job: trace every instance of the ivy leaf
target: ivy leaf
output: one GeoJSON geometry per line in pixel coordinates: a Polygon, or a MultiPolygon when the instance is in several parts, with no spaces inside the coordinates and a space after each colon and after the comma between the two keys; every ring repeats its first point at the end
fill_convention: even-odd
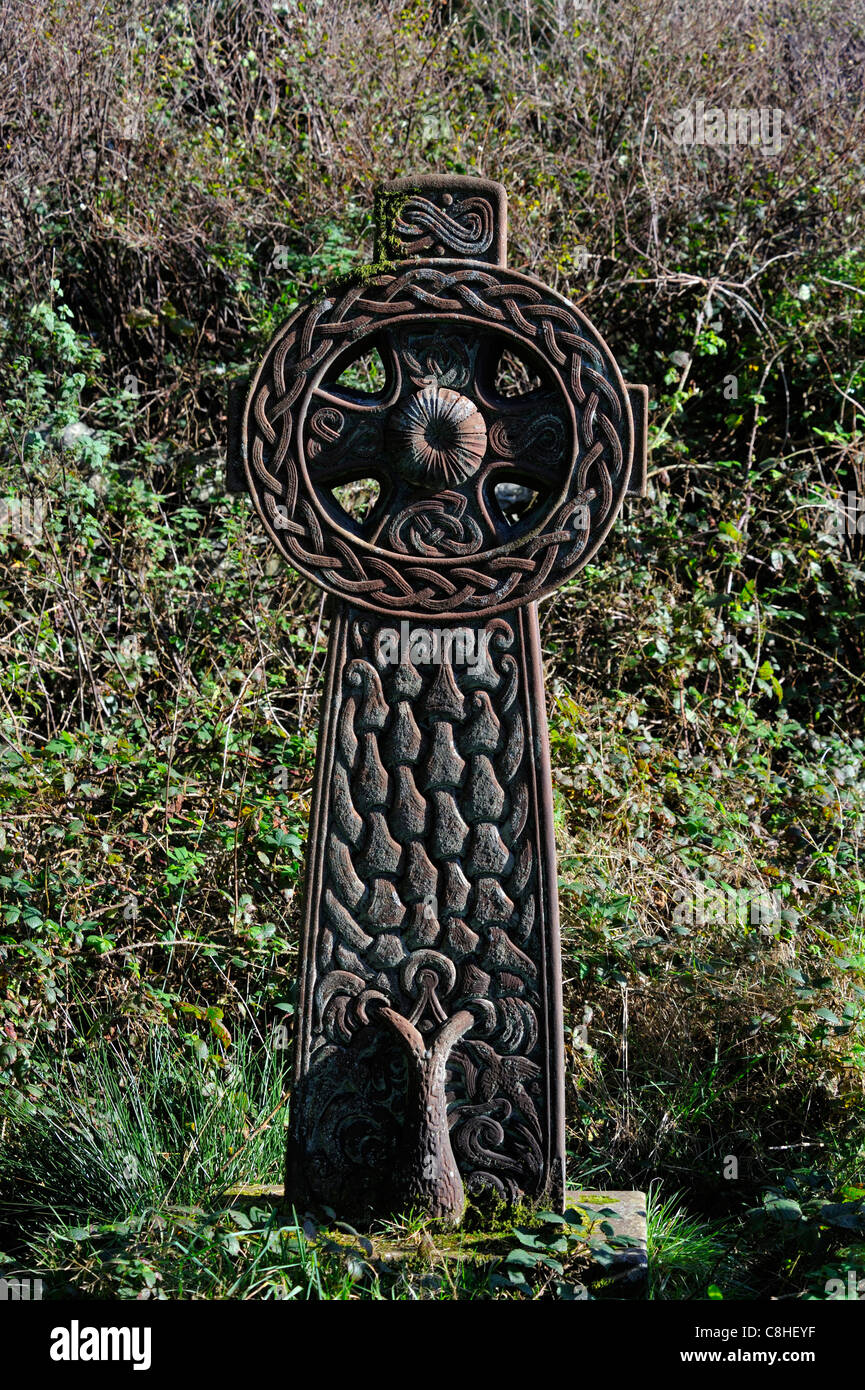
{"type": "Polygon", "coordinates": [[[814,1016],[821,1019],[834,1026],[842,1026],[841,1021],[832,1011],[822,1006],[814,1011],[814,1016]]]}
{"type": "Polygon", "coordinates": [[[781,1220],[795,1222],[805,1220],[799,1203],[791,1199],[785,1198],[767,1197],[765,1201],[765,1210],[770,1214],[776,1216],[781,1220]]]}
{"type": "Polygon", "coordinates": [[[850,1230],[865,1234],[865,1205],[862,1199],[849,1202],[827,1204],[821,1207],[819,1214],[821,1220],[834,1227],[841,1229],[850,1230]]]}
{"type": "Polygon", "coordinates": [[[525,1249],[514,1249],[507,1254],[505,1263],[511,1265],[523,1265],[535,1267],[541,1257],[537,1252],[531,1252],[525,1249]]]}

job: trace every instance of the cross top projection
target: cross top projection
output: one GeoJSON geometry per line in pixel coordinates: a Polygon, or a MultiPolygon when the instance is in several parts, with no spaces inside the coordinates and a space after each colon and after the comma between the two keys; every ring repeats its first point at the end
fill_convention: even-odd
{"type": "Polygon", "coordinates": [[[582,313],[540,282],[506,266],[506,191],[487,180],[450,176],[405,179],[385,184],[377,195],[375,261],[337,290],[299,309],[274,338],[249,386],[231,446],[270,539],[293,567],[334,595],[310,834],[286,1194],[296,1203],[325,1204],[354,1221],[416,1207],[439,1219],[459,1222],[467,1191],[562,1201],[564,1189],[563,1051],[557,897],[549,760],[536,602],[571,578],[601,546],[628,493],[643,491],[647,388],[627,386],[605,342],[582,313]]]}

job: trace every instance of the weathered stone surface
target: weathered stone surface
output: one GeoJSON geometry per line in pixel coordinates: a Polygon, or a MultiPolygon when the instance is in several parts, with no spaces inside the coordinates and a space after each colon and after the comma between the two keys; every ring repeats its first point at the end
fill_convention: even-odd
{"type": "Polygon", "coordinates": [[[560,1208],[564,1197],[563,1032],[552,801],[536,602],[572,577],[600,548],[629,490],[640,489],[645,473],[645,388],[629,388],[604,341],[582,313],[536,279],[507,268],[505,189],[483,180],[445,176],[397,181],[384,187],[378,206],[376,263],[326,297],[302,307],[276,335],[252,380],[231,452],[242,460],[255,507],[271,540],[294,567],[334,595],[310,834],[287,1182],[296,1201],[322,1202],[355,1221],[392,1213],[407,1202],[458,1222],[465,1192],[489,1188],[500,1199],[540,1198],[560,1208]],[[352,370],[374,347],[384,368],[384,382],[370,392],[346,384],[352,370]],[[361,477],[378,484],[378,501],[355,515],[344,496],[361,477]]]}
{"type": "MultiPolygon", "coordinates": [[[[578,1275],[585,1295],[600,1288],[609,1295],[640,1295],[648,1276],[646,1197],[641,1191],[568,1189],[565,1195],[565,1212],[580,1219],[571,1230],[584,1241],[578,1275]]],[[[320,1227],[307,1220],[305,1227],[308,1238],[333,1252],[370,1259],[386,1265],[427,1263],[430,1267],[471,1263],[492,1267],[505,1260],[517,1243],[511,1227],[454,1239],[425,1230],[402,1239],[378,1236],[360,1246],[345,1232],[320,1227]]],[[[225,1205],[247,1210],[253,1205],[270,1206],[291,1218],[295,1209],[282,1186],[247,1184],[228,1189],[223,1198],[225,1205]]],[[[518,1223],[523,1229],[531,1226],[531,1217],[518,1223]]]]}
{"type": "Polygon", "coordinates": [[[587,1234],[594,1240],[602,1236],[613,1254],[599,1268],[601,1276],[611,1279],[636,1284],[648,1276],[646,1196],[639,1190],[610,1191],[570,1189],[566,1192],[565,1208],[585,1213],[587,1234]]]}

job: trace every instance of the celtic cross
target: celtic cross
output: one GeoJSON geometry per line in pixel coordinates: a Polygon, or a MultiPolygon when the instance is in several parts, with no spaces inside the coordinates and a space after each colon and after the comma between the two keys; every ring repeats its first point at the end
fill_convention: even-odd
{"type": "Polygon", "coordinates": [[[605,342],[581,312],[535,279],[506,267],[506,192],[486,180],[450,176],[397,180],[379,190],[375,262],[346,284],[298,310],[271,342],[234,417],[232,451],[269,538],[292,566],[334,596],[310,828],[286,1191],[294,1204],[326,1204],[346,1219],[363,1220],[412,1208],[458,1223],[468,1190],[561,1203],[564,1190],[563,1022],[552,795],[537,604],[596,554],[629,492],[642,492],[645,478],[647,389],[627,385],[605,342]]]}

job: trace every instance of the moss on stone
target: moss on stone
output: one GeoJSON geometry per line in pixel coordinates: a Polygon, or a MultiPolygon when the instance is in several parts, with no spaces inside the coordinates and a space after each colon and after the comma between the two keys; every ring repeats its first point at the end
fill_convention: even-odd
{"type": "Polygon", "coordinates": [[[374,260],[350,271],[333,282],[332,291],[342,293],[355,286],[368,284],[379,275],[395,273],[398,262],[405,259],[404,248],[396,229],[398,220],[403,207],[416,190],[389,191],[378,189],[375,194],[373,215],[374,235],[374,260]]]}
{"type": "Polygon", "coordinates": [[[403,258],[404,248],[396,228],[400,214],[406,202],[415,194],[416,190],[410,188],[397,191],[377,190],[375,195],[373,216],[375,233],[374,243],[377,260],[394,262],[403,258]]]}

